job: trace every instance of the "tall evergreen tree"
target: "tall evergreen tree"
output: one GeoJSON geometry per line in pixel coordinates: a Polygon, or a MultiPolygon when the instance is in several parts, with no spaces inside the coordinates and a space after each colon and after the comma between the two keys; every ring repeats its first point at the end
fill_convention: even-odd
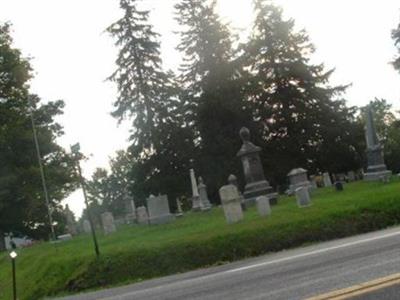
{"type": "Polygon", "coordinates": [[[190,123],[193,127],[198,141],[198,158],[194,157],[196,169],[208,180],[213,196],[215,196],[218,188],[223,184],[230,173],[239,173],[239,161],[235,156],[241,144],[238,132],[242,126],[251,126],[251,117],[243,100],[242,78],[241,69],[234,59],[235,53],[232,47],[232,39],[228,26],[222,23],[216,12],[216,1],[182,0],[176,6],[176,19],[182,27],[180,33],[181,41],[177,48],[184,54],[184,62],[181,67],[181,83],[185,88],[187,100],[187,110],[192,118],[190,123]]]}
{"type": "Polygon", "coordinates": [[[345,101],[338,98],[345,89],[345,86],[329,86],[329,78],[333,71],[325,71],[322,64],[316,65],[310,63],[309,55],[313,53],[314,48],[304,30],[296,32],[294,28],[294,23],[293,19],[285,20],[282,15],[282,9],[274,5],[268,0],[255,0],[255,7],[256,18],[252,35],[248,43],[244,46],[242,58],[251,75],[248,87],[248,101],[252,105],[255,119],[262,124],[262,135],[269,156],[265,162],[267,171],[274,176],[275,181],[282,182],[291,168],[300,167],[306,167],[312,172],[319,170],[340,171],[346,164],[337,165],[337,155],[349,157],[346,162],[352,161],[353,166],[358,164],[358,153],[352,142],[352,134],[354,120],[352,116],[352,111],[345,106],[345,101]]]}
{"type": "Polygon", "coordinates": [[[394,60],[392,63],[395,69],[399,71],[400,71],[400,23],[397,28],[393,30],[392,31],[392,39],[393,39],[398,52],[399,52],[399,54],[394,60]]]}
{"type": "Polygon", "coordinates": [[[170,72],[166,73],[162,70],[158,37],[149,21],[149,12],[138,8],[141,1],[135,0],[120,0],[120,6],[125,15],[107,29],[117,39],[116,44],[120,51],[116,62],[118,67],[110,79],[117,83],[119,92],[118,99],[114,104],[116,109],[112,114],[120,119],[127,117],[133,119],[133,124],[131,140],[132,144],[128,149],[134,164],[130,173],[134,194],[139,194],[142,200],[151,193],[168,192],[181,181],[183,175],[181,171],[182,167],[187,164],[186,153],[192,153],[193,138],[190,129],[185,124],[185,116],[181,110],[182,104],[179,95],[181,91],[175,81],[174,75],[170,72]]]}
{"type": "Polygon", "coordinates": [[[63,134],[61,126],[55,121],[55,117],[62,113],[63,101],[58,101],[42,104],[39,97],[30,94],[28,82],[32,75],[29,61],[23,58],[21,52],[13,47],[9,24],[2,24],[0,28],[0,163],[0,241],[3,232],[17,231],[38,238],[47,238],[50,231],[46,204],[44,196],[33,135],[30,114],[33,108],[38,138],[41,149],[42,161],[46,175],[51,207],[55,222],[62,223],[60,201],[74,189],[75,185],[72,160],[56,142],[56,138],[63,134]]]}

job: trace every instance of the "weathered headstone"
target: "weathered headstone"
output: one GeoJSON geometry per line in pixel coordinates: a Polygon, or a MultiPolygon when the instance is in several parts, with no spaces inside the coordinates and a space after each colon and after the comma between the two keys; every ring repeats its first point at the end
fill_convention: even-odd
{"type": "Polygon", "coordinates": [[[205,211],[211,209],[211,204],[208,198],[207,190],[207,186],[205,185],[203,180],[202,177],[199,177],[198,182],[198,189],[200,200],[200,204],[201,210],[205,211]]]}
{"type": "Polygon", "coordinates": [[[265,196],[272,193],[272,188],[269,184],[265,177],[259,154],[261,152],[261,148],[253,144],[250,140],[250,133],[247,128],[243,127],[240,131],[240,136],[243,143],[240,150],[236,155],[241,158],[246,184],[245,189],[243,194],[247,205],[251,205],[255,203],[256,198],[259,196],[265,196]]]}
{"type": "Polygon", "coordinates": [[[147,206],[149,217],[149,223],[152,224],[162,224],[170,222],[174,220],[175,216],[172,214],[170,212],[169,204],[167,195],[162,195],[156,196],[150,195],[150,196],[147,200],[147,206]]]}
{"type": "Polygon", "coordinates": [[[90,220],[85,220],[87,219],[83,220],[83,229],[84,233],[91,233],[91,225],[89,221],[90,220]]]}
{"type": "Polygon", "coordinates": [[[238,181],[236,176],[232,174],[228,177],[228,183],[233,185],[236,186],[237,189],[239,194],[240,202],[242,207],[242,211],[246,211],[247,209],[246,204],[246,200],[240,190],[239,187],[238,181]]]}
{"type": "Polygon", "coordinates": [[[336,181],[334,184],[336,191],[343,191],[343,183],[340,181],[336,181]]]}
{"type": "Polygon", "coordinates": [[[111,212],[105,212],[101,214],[102,226],[103,224],[103,230],[105,234],[110,234],[116,231],[116,227],[114,222],[114,218],[111,212]]]}
{"type": "Polygon", "coordinates": [[[138,224],[143,225],[145,224],[146,226],[149,222],[149,220],[147,210],[145,206],[141,206],[136,209],[137,221],[138,224]]]}
{"type": "Polygon", "coordinates": [[[374,125],[372,111],[370,105],[367,110],[366,127],[365,133],[367,145],[367,162],[368,164],[367,171],[364,175],[364,180],[369,181],[375,181],[379,180],[383,176],[389,176],[393,173],[388,170],[384,162],[383,147],[378,139],[374,125]]]}
{"type": "Polygon", "coordinates": [[[66,206],[64,210],[64,214],[66,218],[67,228],[68,233],[72,235],[76,235],[78,232],[74,215],[72,211],[69,208],[68,204],[66,204],[66,206]]]}
{"type": "Polygon", "coordinates": [[[236,186],[232,184],[228,184],[220,188],[219,193],[226,220],[228,224],[235,223],[243,219],[243,214],[240,200],[240,196],[238,190],[236,186]]]}
{"type": "Polygon", "coordinates": [[[257,196],[256,202],[258,213],[262,216],[266,216],[271,214],[270,201],[267,196],[259,196],[258,198],[257,196]]]}
{"type": "Polygon", "coordinates": [[[310,183],[307,178],[307,170],[306,170],[302,168],[295,168],[297,169],[292,169],[287,175],[289,179],[290,184],[289,189],[294,192],[298,187],[303,187],[303,186],[308,188],[311,186],[310,183]]]}
{"type": "Polygon", "coordinates": [[[61,241],[65,241],[72,240],[72,236],[69,232],[68,234],[59,235],[57,236],[57,240],[61,241]]]}
{"type": "Polygon", "coordinates": [[[298,207],[306,207],[311,205],[311,202],[309,192],[307,187],[300,187],[295,190],[296,198],[298,207]]]}
{"type": "Polygon", "coordinates": [[[332,185],[331,179],[329,174],[330,173],[327,172],[323,173],[323,178],[324,186],[327,187],[331,187],[332,185]]]}
{"type": "Polygon", "coordinates": [[[132,198],[127,195],[124,200],[125,204],[125,221],[127,224],[131,224],[136,223],[136,217],[137,219],[136,213],[136,209],[135,204],[133,198],[132,198]]]}
{"type": "Polygon", "coordinates": [[[195,174],[193,169],[190,169],[190,174],[192,190],[192,210],[195,211],[200,211],[201,209],[201,205],[200,196],[198,190],[197,182],[196,181],[195,174]]]}
{"type": "Polygon", "coordinates": [[[352,182],[356,180],[356,175],[354,171],[348,171],[347,173],[347,177],[350,183],[351,182],[352,182]]]}
{"type": "Polygon", "coordinates": [[[310,182],[311,186],[313,189],[317,189],[318,187],[316,180],[316,176],[314,175],[310,175],[310,182]]]}

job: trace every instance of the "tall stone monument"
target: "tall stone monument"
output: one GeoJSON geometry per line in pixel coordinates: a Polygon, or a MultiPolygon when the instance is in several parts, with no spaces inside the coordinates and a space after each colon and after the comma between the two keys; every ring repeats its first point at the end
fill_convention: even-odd
{"type": "Polygon", "coordinates": [[[209,210],[211,209],[211,205],[209,200],[208,197],[207,191],[207,187],[204,183],[202,177],[199,177],[198,182],[198,194],[199,192],[201,210],[209,210]]]}
{"type": "Polygon", "coordinates": [[[258,196],[266,196],[273,192],[271,187],[265,177],[259,154],[261,152],[261,148],[257,146],[250,142],[250,132],[246,127],[242,127],[240,131],[240,136],[243,143],[241,148],[237,154],[237,156],[241,158],[245,179],[246,183],[245,188],[244,195],[246,207],[247,206],[255,204],[255,201],[258,196]]]}
{"type": "Polygon", "coordinates": [[[369,181],[379,180],[383,177],[388,177],[393,173],[388,170],[384,162],[383,147],[380,142],[377,136],[373,120],[372,110],[369,106],[367,110],[365,134],[367,147],[366,154],[367,152],[367,170],[364,174],[364,180],[369,181]]]}
{"type": "Polygon", "coordinates": [[[330,187],[332,186],[332,182],[330,176],[331,175],[327,172],[323,173],[323,182],[325,187],[330,187]]]}
{"type": "Polygon", "coordinates": [[[219,193],[226,220],[228,224],[235,223],[243,219],[243,213],[241,205],[240,196],[237,187],[231,183],[220,188],[219,193]]]}
{"type": "Polygon", "coordinates": [[[150,196],[147,200],[147,206],[149,217],[149,223],[152,224],[162,224],[170,222],[174,220],[175,220],[175,216],[172,214],[170,212],[169,204],[167,195],[160,195],[156,197],[157,196],[150,195],[150,196]]]}
{"type": "Polygon", "coordinates": [[[84,220],[83,221],[83,229],[84,233],[89,234],[87,233],[91,233],[91,227],[90,222],[86,219],[84,220]]]}
{"type": "Polygon", "coordinates": [[[200,211],[201,209],[201,202],[197,184],[194,171],[193,169],[190,169],[190,174],[192,189],[192,210],[195,211],[200,211]]]}
{"type": "Polygon", "coordinates": [[[136,223],[137,216],[136,215],[136,209],[133,197],[131,198],[127,193],[124,199],[125,209],[125,222],[128,224],[132,224],[136,223]]]}

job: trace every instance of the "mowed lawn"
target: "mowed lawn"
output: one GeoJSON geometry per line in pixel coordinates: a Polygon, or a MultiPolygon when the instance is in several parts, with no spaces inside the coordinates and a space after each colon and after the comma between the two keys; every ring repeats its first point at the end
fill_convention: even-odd
{"type": "MultiPolygon", "coordinates": [[[[342,192],[335,191],[333,187],[315,190],[312,195],[312,207],[298,209],[294,197],[280,197],[278,205],[272,207],[272,215],[265,218],[258,216],[256,209],[252,208],[245,212],[243,221],[230,225],[226,224],[222,208],[213,208],[210,212],[188,213],[171,224],[147,226],[127,226],[119,229],[117,233],[107,236],[97,233],[101,255],[100,259],[96,259],[91,236],[87,235],[76,237],[71,241],[55,244],[43,243],[30,248],[18,250],[17,271],[18,298],[31,300],[51,296],[78,292],[84,290],[95,289],[134,282],[146,279],[213,265],[314,242],[346,236],[382,228],[400,223],[400,180],[395,176],[389,184],[360,182],[346,184],[342,192]]],[[[7,253],[1,253],[0,258],[0,299],[12,299],[11,264],[7,253]]]]}

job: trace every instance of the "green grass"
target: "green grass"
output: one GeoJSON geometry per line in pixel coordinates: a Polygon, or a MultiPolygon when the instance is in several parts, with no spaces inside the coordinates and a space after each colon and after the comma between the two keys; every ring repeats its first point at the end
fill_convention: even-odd
{"type": "MultiPolygon", "coordinates": [[[[218,207],[207,213],[190,213],[170,224],[144,227],[137,226],[121,228],[117,233],[109,236],[99,235],[101,257],[96,261],[91,237],[87,235],[78,237],[71,241],[55,245],[44,243],[31,248],[19,250],[17,261],[17,276],[19,299],[39,299],[45,296],[75,293],[80,291],[124,284],[222,263],[314,242],[346,236],[382,228],[400,223],[400,182],[397,178],[388,184],[359,182],[345,185],[344,192],[337,192],[332,188],[318,189],[312,196],[313,205],[309,208],[299,209],[296,205],[294,197],[281,197],[278,205],[273,207],[272,215],[266,218],[259,217],[254,207],[245,212],[244,220],[236,224],[228,225],[225,221],[222,210],[218,207]]],[[[11,299],[11,265],[6,253],[1,253],[0,258],[0,299],[11,299]]]]}

